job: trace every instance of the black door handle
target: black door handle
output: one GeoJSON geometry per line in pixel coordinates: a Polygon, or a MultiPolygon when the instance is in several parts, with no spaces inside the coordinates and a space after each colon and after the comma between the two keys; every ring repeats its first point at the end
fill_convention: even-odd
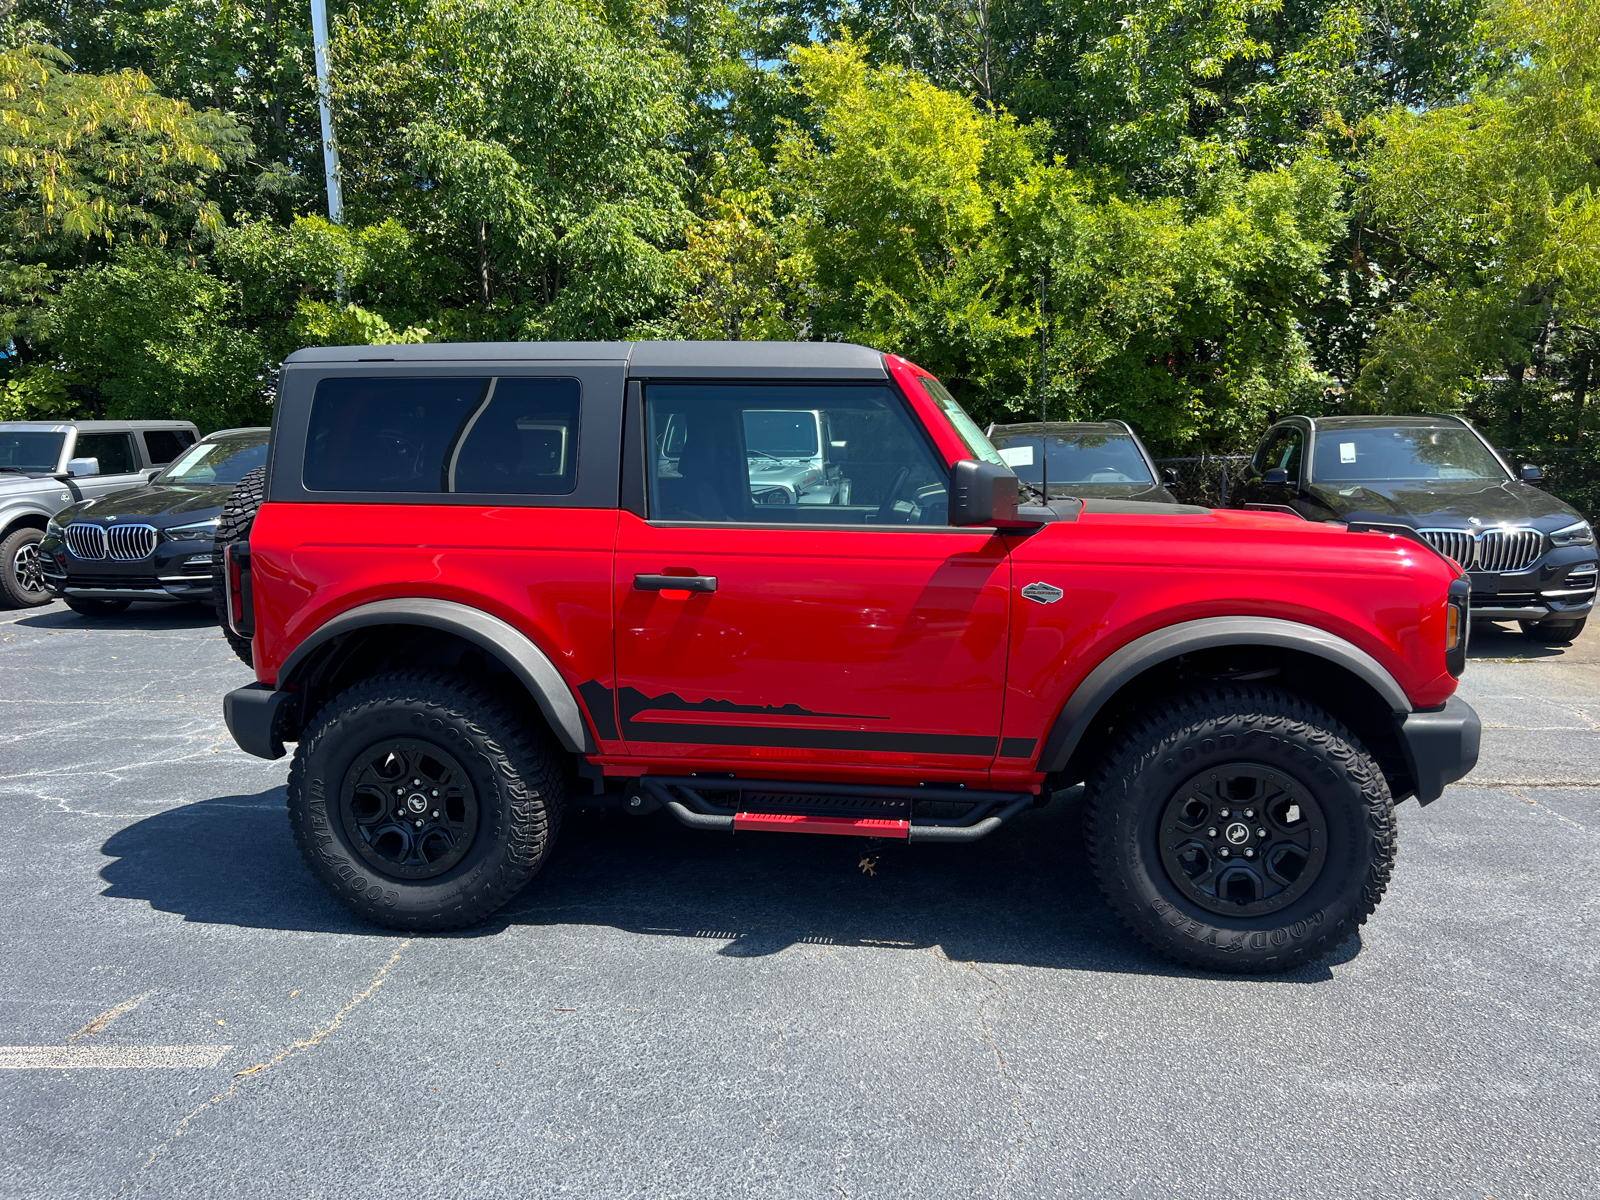
{"type": "Polygon", "coordinates": [[[632,586],[637,590],[683,590],[700,593],[711,593],[717,590],[717,576],[673,576],[654,574],[635,574],[632,586]]]}

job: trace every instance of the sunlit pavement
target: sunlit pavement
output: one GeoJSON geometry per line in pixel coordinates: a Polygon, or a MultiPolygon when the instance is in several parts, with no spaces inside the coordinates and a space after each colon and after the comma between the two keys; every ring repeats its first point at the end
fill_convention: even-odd
{"type": "Polygon", "coordinates": [[[1476,773],[1427,809],[1402,805],[1400,861],[1386,900],[1362,934],[1325,963],[1274,979],[1216,978],[1178,970],[1143,950],[1114,923],[1085,874],[1075,791],[974,847],[915,847],[822,838],[690,834],[662,818],[579,816],[569,822],[553,865],[492,924],[464,935],[407,939],[353,923],[301,868],[282,811],[286,767],[237,752],[221,723],[220,695],[250,678],[199,610],[142,608],[96,623],[54,606],[0,614],[0,990],[0,1195],[30,1197],[699,1195],[1213,1197],[1594,1197],[1600,1189],[1600,994],[1596,993],[1600,790],[1600,627],[1570,649],[1534,647],[1514,634],[1478,629],[1463,692],[1485,719],[1485,755],[1476,773]]]}

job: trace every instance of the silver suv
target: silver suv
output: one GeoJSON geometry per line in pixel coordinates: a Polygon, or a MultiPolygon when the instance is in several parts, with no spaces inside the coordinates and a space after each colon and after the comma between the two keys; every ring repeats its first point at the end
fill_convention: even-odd
{"type": "Polygon", "coordinates": [[[181,455],[200,435],[190,421],[141,421],[0,422],[0,607],[23,607],[47,603],[52,597],[44,585],[39,549],[49,518],[68,505],[145,483],[152,474],[181,455]]]}
{"type": "MultiPolygon", "coordinates": [[[[769,505],[851,504],[850,480],[844,478],[840,463],[848,443],[837,439],[824,411],[801,409],[751,409],[744,413],[743,429],[750,490],[755,503],[769,505]]],[[[687,441],[687,425],[680,417],[671,417],[658,438],[662,477],[677,477],[677,463],[687,441]]]]}

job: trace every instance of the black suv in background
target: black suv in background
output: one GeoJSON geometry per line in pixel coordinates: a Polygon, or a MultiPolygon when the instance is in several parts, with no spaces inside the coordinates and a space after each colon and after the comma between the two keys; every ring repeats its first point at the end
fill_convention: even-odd
{"type": "Polygon", "coordinates": [[[1116,420],[1099,422],[1037,422],[988,426],[987,436],[1019,479],[1037,495],[1048,487],[1049,497],[1175,503],[1175,497],[1159,482],[1160,476],[1147,449],[1125,421],[1116,420]]]}
{"type": "Polygon", "coordinates": [[[1542,641],[1567,642],[1581,633],[1596,597],[1597,557],[1594,531],[1577,510],[1533,485],[1542,477],[1538,467],[1526,464],[1517,473],[1469,422],[1449,415],[1288,417],[1269,430],[1255,454],[1237,505],[1248,508],[1282,508],[1314,521],[1364,522],[1408,526],[1470,573],[1472,617],[1493,621],[1518,621],[1527,637],[1542,641]]]}
{"type": "Polygon", "coordinates": [[[212,561],[215,532],[224,501],[246,472],[265,463],[269,432],[265,427],[219,431],[199,441],[147,483],[67,506],[50,519],[40,548],[44,587],[85,616],[108,616],[124,611],[134,600],[212,602],[212,561]]]}

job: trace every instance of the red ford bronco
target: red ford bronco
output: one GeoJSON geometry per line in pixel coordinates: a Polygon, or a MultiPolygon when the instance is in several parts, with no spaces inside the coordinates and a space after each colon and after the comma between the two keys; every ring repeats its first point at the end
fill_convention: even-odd
{"type": "Polygon", "coordinates": [[[807,343],[412,345],[300,351],[284,364],[265,480],[236,493],[222,528],[228,618],[260,681],[226,696],[227,726],[245,751],[275,759],[297,740],[288,789],[290,825],[311,871],[350,909],[383,925],[434,931],[480,922],[526,885],[551,853],[566,805],[613,805],[707,830],[840,834],[930,842],[973,841],[1083,781],[1089,858],[1113,909],[1148,944],[1183,963],[1233,971],[1279,970],[1321,956],[1347,939],[1381,899],[1395,854],[1394,804],[1413,795],[1425,805],[1476,763],[1480,723],[1454,692],[1466,658],[1468,582],[1455,566],[1409,532],[1315,524],[1278,514],[1022,495],[1018,479],[937,379],[905,360],[853,345],[807,343]]]}

